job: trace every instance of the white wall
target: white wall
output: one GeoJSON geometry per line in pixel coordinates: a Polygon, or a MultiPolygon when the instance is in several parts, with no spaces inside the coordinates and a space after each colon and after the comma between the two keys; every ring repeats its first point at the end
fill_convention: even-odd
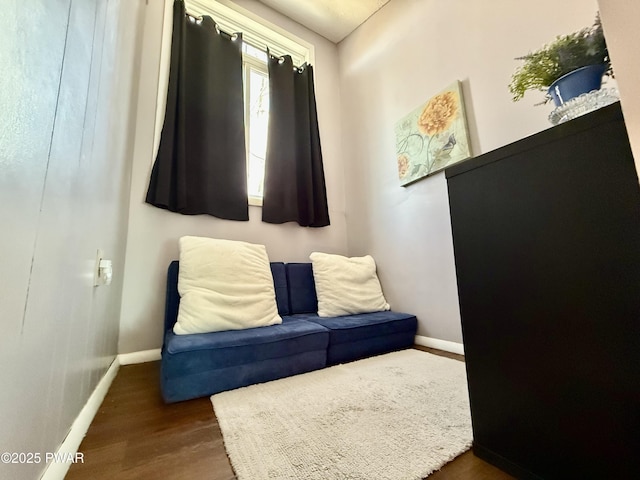
{"type": "Polygon", "coordinates": [[[315,46],[315,84],[329,206],[332,226],[318,229],[303,228],[296,224],[272,225],[261,222],[261,211],[259,207],[250,207],[250,222],[239,222],[217,219],[207,215],[185,216],[153,207],[144,202],[153,160],[153,137],[163,20],[163,2],[159,0],[148,4],[141,69],[136,141],[131,189],[125,280],[121,316],[119,352],[125,353],[161,347],[165,298],[166,270],[170,260],[178,258],[178,238],[184,235],[197,235],[245,241],[264,244],[271,259],[281,261],[307,261],[309,253],[315,250],[345,254],[347,246],[343,172],[344,157],[341,146],[341,120],[337,48],[334,44],[255,1],[237,1],[238,5],[281,27],[315,46]]]}
{"type": "MultiPolygon", "coordinates": [[[[0,194],[0,253],[0,412],[0,452],[52,452],[62,443],[71,425],[116,354],[129,196],[129,182],[133,141],[132,109],[137,95],[138,27],[143,15],[142,0],[89,0],[83,1],[59,0],[4,0],[0,12],[0,194]],[[111,287],[93,288],[93,264],[98,247],[114,262],[115,276],[111,287]]],[[[38,478],[45,464],[17,465],[0,464],[1,479],[38,478]]]]}
{"type": "Polygon", "coordinates": [[[381,281],[393,309],[415,313],[418,317],[420,335],[456,342],[462,342],[446,182],[443,172],[404,188],[398,182],[395,149],[394,123],[456,79],[462,80],[473,153],[478,155],[550,127],[547,117],[552,109],[551,105],[534,107],[543,95],[528,95],[518,103],[512,103],[507,86],[518,63],[514,58],[536,49],[561,34],[570,33],[592,23],[598,8],[596,0],[516,2],[509,0],[493,0],[489,2],[471,2],[463,0],[392,0],[339,45],[340,79],[342,102],[343,147],[346,162],[346,198],[348,226],[348,250],[351,255],[370,253],[376,258],[381,281]]]}
{"type": "Polygon", "coordinates": [[[633,0],[599,0],[600,10],[610,55],[615,66],[615,73],[621,99],[621,104],[623,111],[637,170],[640,176],[640,100],[640,84],[638,80],[640,76],[640,54],[638,48],[640,44],[640,2],[633,0]]]}

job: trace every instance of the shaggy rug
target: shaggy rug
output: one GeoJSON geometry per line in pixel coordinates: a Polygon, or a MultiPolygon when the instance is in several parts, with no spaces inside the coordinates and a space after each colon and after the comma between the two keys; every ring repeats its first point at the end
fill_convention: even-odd
{"type": "Polygon", "coordinates": [[[422,479],[471,447],[473,441],[464,362],[410,349],[214,395],[211,399],[223,436],[229,458],[239,480],[284,479],[336,479],[397,480],[422,479]]]}

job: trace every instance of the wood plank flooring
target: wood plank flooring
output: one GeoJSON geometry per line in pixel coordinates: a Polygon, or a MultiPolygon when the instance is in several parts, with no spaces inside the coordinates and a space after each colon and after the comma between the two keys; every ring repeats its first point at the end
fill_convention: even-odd
{"type": "MultiPolygon", "coordinates": [[[[167,405],[161,399],[159,387],[159,361],[121,367],[83,441],[79,451],[84,453],[84,464],[73,464],[65,478],[69,480],[79,479],[106,480],[150,479],[167,480],[231,480],[236,478],[226,455],[220,430],[209,399],[205,398],[167,405]]],[[[476,457],[469,450],[430,476],[428,480],[513,480],[511,476],[476,457]]],[[[463,361],[463,356],[421,347],[416,348],[463,361]]]]}

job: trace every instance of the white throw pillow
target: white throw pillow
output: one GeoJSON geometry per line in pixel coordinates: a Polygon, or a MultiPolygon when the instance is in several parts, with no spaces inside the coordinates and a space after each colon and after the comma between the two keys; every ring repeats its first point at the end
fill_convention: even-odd
{"type": "Polygon", "coordinates": [[[278,324],[282,322],[277,310],[273,279],[265,246],[243,242],[188,236],[179,239],[180,256],[178,290],[181,297],[178,318],[173,330],[176,335],[241,329],[278,324]]]}
{"type": "Polygon", "coordinates": [[[318,301],[318,316],[323,317],[328,317],[389,310],[390,308],[383,295],[380,283],[376,273],[376,267],[374,259],[370,256],[348,258],[340,255],[313,252],[310,256],[318,301]]]}

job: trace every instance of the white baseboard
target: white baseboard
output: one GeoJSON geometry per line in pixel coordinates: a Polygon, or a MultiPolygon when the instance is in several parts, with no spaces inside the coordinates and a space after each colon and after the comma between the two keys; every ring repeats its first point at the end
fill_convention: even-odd
{"type": "MultiPolygon", "coordinates": [[[[115,377],[120,366],[119,358],[116,357],[105,374],[100,381],[73,423],[69,432],[63,442],[58,449],[56,453],[57,458],[77,458],[76,454],[81,443],[85,435],[104,399],[115,377]]],[[[41,480],[63,480],[71,465],[71,461],[52,461],[41,476],[41,480]]]]}
{"type": "MultiPolygon", "coordinates": [[[[161,356],[161,349],[150,350],[117,355],[107,371],[96,387],[77,417],[65,439],[56,452],[57,458],[75,458],[76,453],[107,393],[115,377],[120,366],[159,360],[161,356]]],[[[62,461],[52,461],[48,465],[40,480],[63,480],[70,467],[72,462],[62,461]]]]}
{"type": "Polygon", "coordinates": [[[415,340],[415,344],[436,349],[458,354],[464,355],[464,346],[462,343],[458,343],[424,336],[416,335],[415,340]]]}
{"type": "Polygon", "coordinates": [[[128,365],[156,361],[161,359],[161,349],[151,349],[153,350],[148,350],[129,353],[123,354],[118,354],[118,359],[121,365],[128,365]]]}

